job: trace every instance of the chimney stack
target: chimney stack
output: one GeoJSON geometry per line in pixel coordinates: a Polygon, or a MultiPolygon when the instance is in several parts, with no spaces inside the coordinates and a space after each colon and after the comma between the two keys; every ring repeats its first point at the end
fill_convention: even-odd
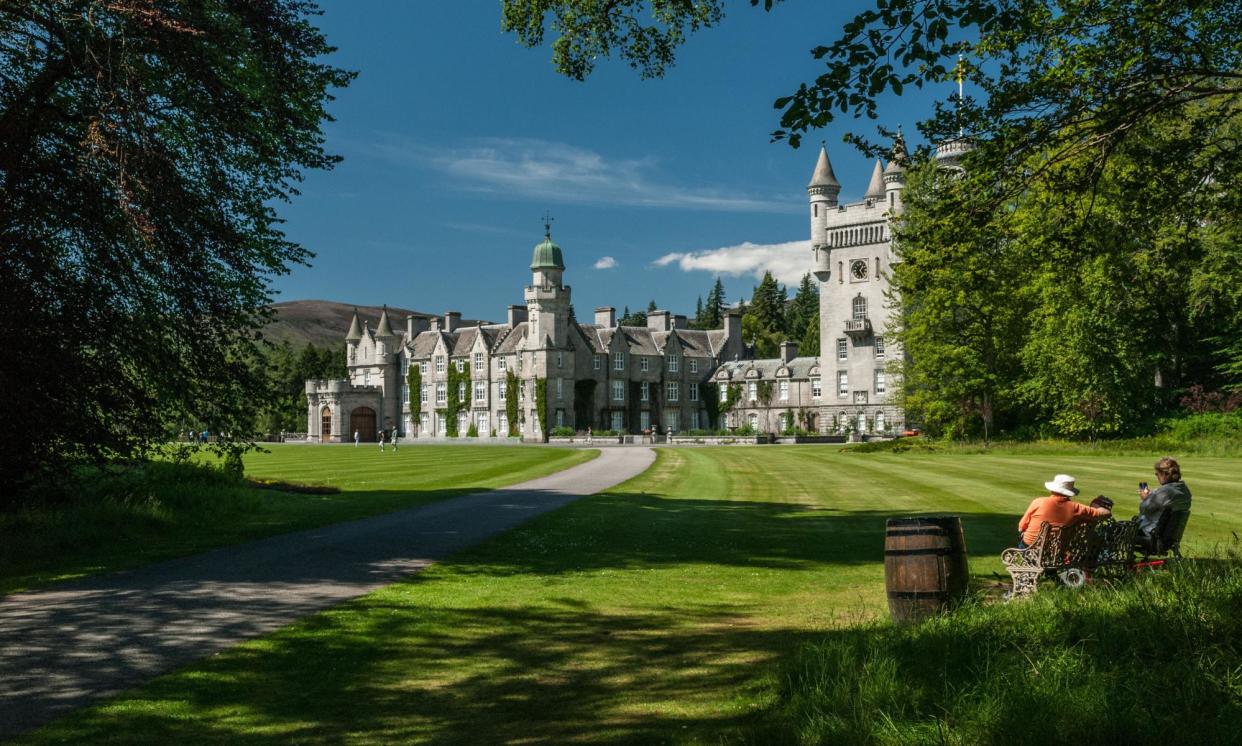
{"type": "Polygon", "coordinates": [[[518,323],[526,322],[528,318],[528,310],[526,306],[522,305],[509,305],[507,313],[509,327],[516,327],[518,323]]]}
{"type": "Polygon", "coordinates": [[[725,337],[722,348],[733,353],[735,360],[740,351],[744,350],[744,344],[742,340],[742,313],[735,308],[725,309],[724,316],[724,325],[725,337]]]}
{"type": "Polygon", "coordinates": [[[673,316],[672,323],[672,329],[688,329],[688,321],[687,316],[679,314],[673,316]]]}
{"type": "Polygon", "coordinates": [[[446,332],[452,332],[456,330],[460,327],[461,316],[460,312],[453,311],[449,311],[445,313],[444,322],[444,328],[446,332]]]}
{"type": "Polygon", "coordinates": [[[595,324],[605,328],[612,328],[616,326],[616,312],[615,307],[597,307],[595,310],[595,324]]]}
{"type": "Polygon", "coordinates": [[[783,362],[787,363],[794,359],[797,356],[798,344],[790,341],[783,341],[780,345],[780,357],[783,362]]]}
{"type": "Polygon", "coordinates": [[[657,310],[647,312],[647,325],[650,330],[655,331],[668,331],[670,327],[670,312],[662,310],[657,310]]]}
{"type": "Polygon", "coordinates": [[[411,314],[406,319],[407,342],[412,342],[417,335],[428,329],[429,325],[428,319],[422,316],[418,316],[411,314]]]}

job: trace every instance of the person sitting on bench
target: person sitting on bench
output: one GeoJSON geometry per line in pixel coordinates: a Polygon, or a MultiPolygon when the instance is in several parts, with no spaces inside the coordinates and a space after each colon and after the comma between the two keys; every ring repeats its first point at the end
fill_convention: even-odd
{"type": "Polygon", "coordinates": [[[1160,484],[1155,490],[1148,489],[1146,483],[1141,483],[1139,492],[1140,498],[1138,521],[1139,525],[1137,541],[1142,545],[1154,546],[1161,516],[1166,510],[1172,513],[1189,513],[1191,504],[1191,493],[1181,478],[1180,467],[1177,461],[1169,457],[1165,457],[1158,460],[1155,465],[1155,474],[1160,484]]]}
{"type": "Polygon", "coordinates": [[[1069,499],[1080,494],[1071,475],[1059,474],[1052,481],[1044,483],[1050,494],[1046,497],[1036,498],[1030,504],[1018,525],[1021,535],[1018,546],[1020,549],[1032,545],[1038,536],[1043,522],[1059,528],[1081,522],[1103,519],[1111,516],[1111,512],[1108,508],[1082,505],[1069,499]]]}

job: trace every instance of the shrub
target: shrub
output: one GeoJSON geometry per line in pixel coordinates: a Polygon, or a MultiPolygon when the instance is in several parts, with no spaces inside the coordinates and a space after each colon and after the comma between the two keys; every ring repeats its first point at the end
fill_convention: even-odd
{"type": "Polygon", "coordinates": [[[466,437],[473,438],[478,438],[478,433],[477,424],[471,423],[468,428],[466,433],[466,437]]]}
{"type": "Polygon", "coordinates": [[[559,426],[552,429],[550,434],[554,437],[571,437],[575,435],[575,431],[573,428],[565,426],[559,426]]]}

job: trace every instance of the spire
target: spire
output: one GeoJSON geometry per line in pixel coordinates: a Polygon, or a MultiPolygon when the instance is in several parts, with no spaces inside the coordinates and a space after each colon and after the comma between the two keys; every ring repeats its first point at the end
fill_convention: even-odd
{"type": "Polygon", "coordinates": [[[898,175],[903,174],[909,158],[904,139],[903,133],[899,127],[893,143],[890,159],[889,163],[884,172],[886,177],[885,181],[892,181],[898,175]]]}
{"type": "Polygon", "coordinates": [[[388,317],[386,305],[384,305],[375,333],[378,338],[383,338],[395,336],[392,330],[388,317]]]}
{"type": "Polygon", "coordinates": [[[834,173],[826,151],[826,147],[821,142],[821,148],[816,166],[811,180],[807,189],[829,187],[827,188],[836,187],[839,191],[840,185],[836,178],[834,173]]]}
{"type": "Polygon", "coordinates": [[[881,160],[877,158],[867,190],[864,196],[865,199],[884,199],[886,194],[883,175],[884,169],[881,160]]]}
{"type": "Polygon", "coordinates": [[[362,336],[362,330],[357,310],[355,307],[353,314],[349,330],[345,338],[347,342],[355,342],[361,340],[362,336]]]}

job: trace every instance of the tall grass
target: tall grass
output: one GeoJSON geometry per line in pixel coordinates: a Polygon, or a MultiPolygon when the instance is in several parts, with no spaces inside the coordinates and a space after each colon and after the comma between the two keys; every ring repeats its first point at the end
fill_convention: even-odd
{"type": "Polygon", "coordinates": [[[879,623],[841,631],[802,649],[786,667],[778,703],[757,741],[773,743],[875,744],[1088,743],[1101,744],[1236,743],[1242,722],[1242,560],[1235,555],[1209,560],[1187,560],[1171,570],[1153,573],[1117,587],[1042,592],[1033,599],[1002,605],[970,605],[937,620],[907,629],[879,623]]]}

